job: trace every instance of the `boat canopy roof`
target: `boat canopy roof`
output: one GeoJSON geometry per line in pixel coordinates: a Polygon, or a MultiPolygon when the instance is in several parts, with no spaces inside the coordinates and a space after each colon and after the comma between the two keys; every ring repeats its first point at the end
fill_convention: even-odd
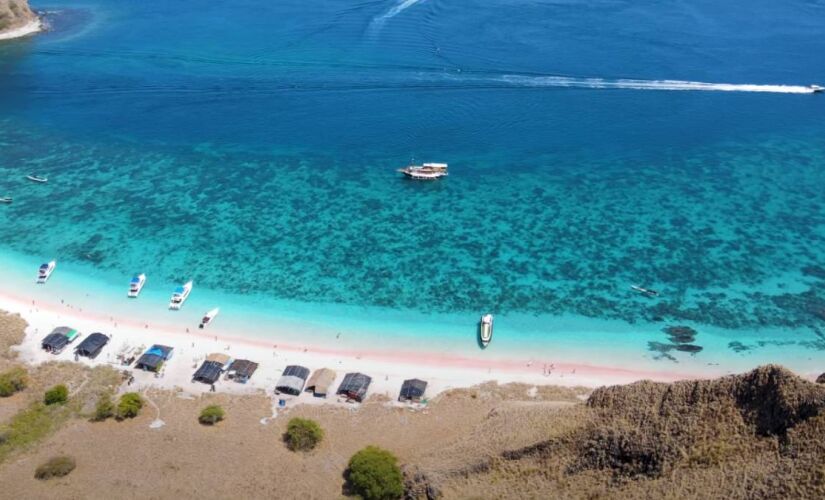
{"type": "Polygon", "coordinates": [[[47,269],[49,267],[49,263],[45,263],[40,266],[40,269],[47,269]]]}
{"type": "Polygon", "coordinates": [[[138,276],[136,276],[132,278],[130,282],[135,284],[140,282],[140,277],[138,276]]]}
{"type": "Polygon", "coordinates": [[[175,294],[180,294],[184,293],[185,289],[183,286],[178,286],[174,291],[175,294]]]}

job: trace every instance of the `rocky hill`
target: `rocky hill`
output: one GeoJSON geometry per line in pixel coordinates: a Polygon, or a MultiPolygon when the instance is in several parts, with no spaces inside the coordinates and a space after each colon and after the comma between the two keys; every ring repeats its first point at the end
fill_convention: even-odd
{"type": "Polygon", "coordinates": [[[33,20],[36,16],[29,7],[27,0],[0,0],[0,32],[17,28],[26,24],[33,20]]]}

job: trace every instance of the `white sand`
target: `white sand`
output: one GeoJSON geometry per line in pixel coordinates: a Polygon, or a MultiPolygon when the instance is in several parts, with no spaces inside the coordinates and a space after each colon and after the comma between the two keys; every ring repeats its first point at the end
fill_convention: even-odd
{"type": "Polygon", "coordinates": [[[18,28],[3,32],[0,33],[0,40],[5,40],[23,37],[39,32],[43,29],[43,25],[40,19],[35,19],[28,23],[18,28]]]}

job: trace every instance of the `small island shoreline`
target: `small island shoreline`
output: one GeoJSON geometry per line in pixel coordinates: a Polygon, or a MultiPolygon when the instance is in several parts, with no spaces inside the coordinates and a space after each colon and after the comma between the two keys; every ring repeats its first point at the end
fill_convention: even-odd
{"type": "Polygon", "coordinates": [[[0,32],[0,41],[5,40],[10,40],[25,37],[43,31],[44,27],[43,21],[38,16],[36,18],[21,26],[6,31],[0,32]]]}

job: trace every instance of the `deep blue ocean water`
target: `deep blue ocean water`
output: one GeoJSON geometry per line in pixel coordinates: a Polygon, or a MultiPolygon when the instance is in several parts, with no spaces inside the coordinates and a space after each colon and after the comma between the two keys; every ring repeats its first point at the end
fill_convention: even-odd
{"type": "MultiPolygon", "coordinates": [[[[199,286],[239,297],[252,295],[322,307],[326,304],[400,311],[407,317],[485,312],[543,318],[572,316],[645,326],[655,356],[675,358],[661,327],[685,324],[702,330],[759,333],[770,346],[792,345],[817,354],[825,349],[825,98],[802,87],[825,82],[825,1],[752,2],[345,0],[260,2],[90,0],[81,4],[32,4],[47,13],[51,32],[0,45],[0,195],[14,196],[14,205],[0,207],[0,250],[39,259],[55,258],[115,282],[143,270],[163,284],[194,278],[199,286]],[[430,185],[403,180],[394,170],[412,159],[450,163],[450,178],[430,185]],[[50,177],[47,185],[28,184],[22,176],[33,171],[50,177]],[[660,291],[652,300],[632,293],[631,283],[660,291]]],[[[730,341],[725,352],[735,356],[759,345],[730,341]]]]}

